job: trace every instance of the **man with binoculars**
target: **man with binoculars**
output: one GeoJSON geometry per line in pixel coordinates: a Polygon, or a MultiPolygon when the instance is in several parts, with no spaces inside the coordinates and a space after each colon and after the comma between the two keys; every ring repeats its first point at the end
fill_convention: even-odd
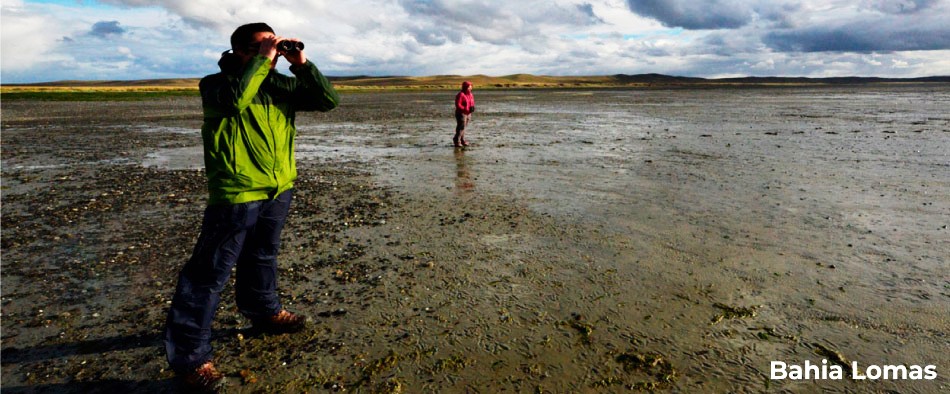
{"type": "Polygon", "coordinates": [[[223,290],[235,265],[235,298],[239,311],[252,322],[254,331],[265,333],[287,333],[299,331],[305,327],[307,318],[284,309],[278,299],[277,284],[277,257],[281,234],[293,196],[293,182],[297,176],[294,149],[296,131],[294,121],[296,111],[329,111],[337,106],[340,98],[334,88],[304,53],[302,42],[277,36],[266,23],[254,23],[238,27],[231,36],[231,51],[225,52],[218,63],[222,72],[203,77],[199,85],[202,98],[204,121],[201,131],[209,195],[200,233],[191,258],[182,268],[167,319],[164,341],[168,362],[189,389],[216,391],[223,381],[223,376],[212,364],[211,325],[223,290]],[[274,70],[280,55],[288,60],[294,77],[281,74],[274,70]]]}

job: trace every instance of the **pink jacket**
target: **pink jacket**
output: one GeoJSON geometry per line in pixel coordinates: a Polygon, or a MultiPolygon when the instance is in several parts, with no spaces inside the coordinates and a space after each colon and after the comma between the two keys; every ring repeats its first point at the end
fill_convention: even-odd
{"type": "Polygon", "coordinates": [[[456,95],[455,102],[455,112],[458,114],[465,114],[465,115],[473,113],[475,109],[475,101],[472,93],[468,91],[468,87],[472,86],[470,82],[467,81],[462,83],[462,90],[456,95]]]}

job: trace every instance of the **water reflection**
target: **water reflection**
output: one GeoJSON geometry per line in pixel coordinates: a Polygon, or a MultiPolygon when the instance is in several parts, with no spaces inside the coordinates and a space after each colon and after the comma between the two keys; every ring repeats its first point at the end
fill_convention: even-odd
{"type": "Polygon", "coordinates": [[[456,164],[457,175],[456,180],[456,191],[463,193],[467,193],[473,191],[475,186],[470,174],[468,163],[468,161],[465,156],[465,148],[455,148],[454,153],[456,164]]]}

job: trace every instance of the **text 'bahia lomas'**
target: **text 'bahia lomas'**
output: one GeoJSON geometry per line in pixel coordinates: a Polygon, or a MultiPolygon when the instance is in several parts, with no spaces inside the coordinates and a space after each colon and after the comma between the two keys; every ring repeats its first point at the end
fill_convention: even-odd
{"type": "MultiPolygon", "coordinates": [[[[863,372],[857,362],[851,362],[851,378],[855,380],[933,380],[938,377],[936,365],[869,365],[863,372]]],[[[845,378],[845,368],[840,365],[829,364],[827,359],[822,359],[821,365],[812,364],[809,360],[805,360],[803,365],[788,364],[781,361],[772,361],[770,379],[775,380],[840,380],[845,378]]]]}

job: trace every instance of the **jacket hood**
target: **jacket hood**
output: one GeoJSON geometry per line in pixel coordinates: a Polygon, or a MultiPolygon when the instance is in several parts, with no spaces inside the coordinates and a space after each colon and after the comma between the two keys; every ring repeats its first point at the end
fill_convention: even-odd
{"type": "Polygon", "coordinates": [[[229,51],[225,51],[222,55],[218,62],[218,64],[222,72],[230,74],[240,71],[243,65],[241,59],[235,54],[229,51]]]}
{"type": "Polygon", "coordinates": [[[468,81],[464,81],[461,86],[461,88],[463,91],[472,86],[472,83],[468,81]]]}

